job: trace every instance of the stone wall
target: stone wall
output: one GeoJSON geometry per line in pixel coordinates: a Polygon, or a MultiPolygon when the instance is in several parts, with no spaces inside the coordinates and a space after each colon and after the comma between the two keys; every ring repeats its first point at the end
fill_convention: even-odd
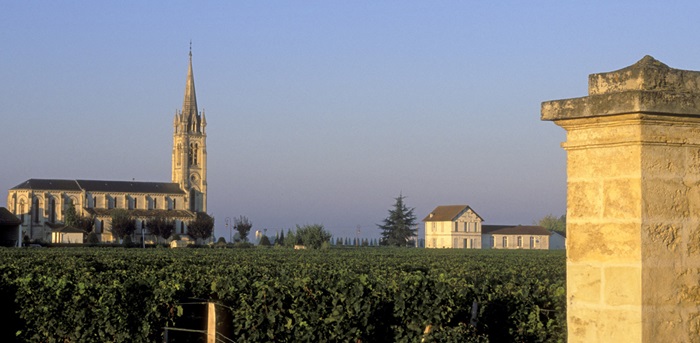
{"type": "Polygon", "coordinates": [[[700,164],[700,72],[675,70],[647,56],[634,65],[611,73],[594,74],[589,77],[589,97],[552,101],[542,103],[542,119],[553,121],[567,131],[567,139],[563,146],[567,151],[567,314],[569,342],[700,342],[700,164]]]}

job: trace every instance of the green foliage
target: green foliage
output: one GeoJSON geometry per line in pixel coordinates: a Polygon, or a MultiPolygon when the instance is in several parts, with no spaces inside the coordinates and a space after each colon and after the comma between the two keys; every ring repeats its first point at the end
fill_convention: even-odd
{"type": "Polygon", "coordinates": [[[74,248],[70,249],[0,249],[0,300],[11,299],[17,302],[0,303],[0,314],[4,319],[0,330],[18,335],[19,341],[66,342],[162,342],[163,327],[169,326],[184,313],[181,303],[193,298],[215,301],[222,305],[230,332],[221,332],[239,342],[488,342],[566,342],[565,254],[561,251],[470,251],[447,249],[336,249],[328,251],[306,251],[302,254],[285,249],[115,249],[74,248]],[[469,325],[473,302],[479,304],[474,326],[469,325]]]}
{"type": "Polygon", "coordinates": [[[405,205],[403,200],[405,197],[401,195],[395,199],[396,201],[393,209],[389,210],[389,216],[384,219],[384,225],[377,225],[382,231],[382,245],[401,246],[406,246],[411,238],[415,237],[417,232],[417,225],[416,218],[413,212],[414,208],[409,208],[405,205]]]}
{"type": "Polygon", "coordinates": [[[111,226],[112,234],[117,238],[122,238],[126,236],[130,236],[136,229],[136,223],[134,218],[130,214],[127,210],[123,209],[114,209],[111,215],[111,226]]]}
{"type": "Polygon", "coordinates": [[[98,235],[94,232],[90,232],[87,236],[87,243],[90,244],[96,244],[100,243],[98,235]]]}
{"type": "Polygon", "coordinates": [[[171,235],[170,239],[173,241],[181,240],[181,238],[179,234],[174,234],[172,235],[171,235]]]}
{"type": "Polygon", "coordinates": [[[69,204],[65,212],[64,218],[64,222],[67,226],[71,226],[76,227],[76,226],[78,215],[74,205],[72,201],[69,201],[69,204]]]}
{"type": "Polygon", "coordinates": [[[251,221],[245,216],[240,215],[238,218],[234,218],[234,229],[238,232],[239,236],[242,241],[247,242],[248,240],[248,235],[251,230],[253,225],[251,221]]]}
{"type": "Polygon", "coordinates": [[[187,233],[194,239],[205,239],[211,236],[213,231],[214,225],[214,218],[209,215],[205,213],[197,213],[196,218],[188,223],[187,233]]]}
{"type": "Polygon", "coordinates": [[[225,238],[223,237],[219,237],[217,241],[217,244],[223,244],[225,245],[227,243],[225,238]]]}
{"type": "Polygon", "coordinates": [[[284,246],[289,247],[293,247],[298,244],[297,236],[296,236],[295,232],[291,231],[291,229],[288,229],[287,234],[284,241],[284,246]]]}
{"type": "Polygon", "coordinates": [[[94,216],[83,216],[78,214],[72,202],[69,202],[69,206],[66,210],[64,223],[65,225],[74,227],[82,230],[88,233],[92,232],[94,225],[95,220],[94,216]]]}
{"type": "Polygon", "coordinates": [[[158,237],[165,239],[167,239],[171,236],[175,229],[175,221],[167,218],[163,214],[158,213],[147,222],[147,227],[150,233],[158,237]]]}
{"type": "Polygon", "coordinates": [[[549,230],[566,234],[566,215],[563,215],[558,218],[551,214],[548,214],[539,220],[537,223],[538,226],[541,226],[549,230]]]}
{"type": "Polygon", "coordinates": [[[262,235],[261,239],[260,240],[259,245],[262,246],[268,247],[271,246],[271,243],[269,239],[266,235],[262,235]]]}
{"type": "Polygon", "coordinates": [[[133,242],[133,241],[130,235],[126,236],[124,236],[123,240],[122,245],[126,247],[132,247],[134,245],[133,242]]]}
{"type": "Polygon", "coordinates": [[[333,236],[324,229],[323,225],[317,224],[313,224],[311,225],[307,225],[301,226],[297,225],[295,234],[297,242],[299,242],[307,248],[312,249],[320,249],[324,243],[328,243],[333,236]]]}
{"type": "Polygon", "coordinates": [[[275,245],[284,246],[285,242],[284,244],[285,238],[284,231],[282,230],[278,238],[275,243],[275,245]]]}

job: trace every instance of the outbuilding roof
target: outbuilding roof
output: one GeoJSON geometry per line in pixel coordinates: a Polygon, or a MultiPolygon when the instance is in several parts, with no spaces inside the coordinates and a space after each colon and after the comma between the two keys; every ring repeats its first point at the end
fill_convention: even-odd
{"type": "Polygon", "coordinates": [[[483,219],[472,209],[467,205],[447,205],[443,206],[438,206],[422,220],[425,222],[440,221],[451,221],[456,220],[464,211],[470,210],[483,221],[483,219]]]}
{"type": "Polygon", "coordinates": [[[51,190],[74,191],[99,192],[131,193],[180,194],[186,194],[177,183],[159,182],[116,181],[98,180],[73,180],[51,179],[30,179],[12,188],[12,190],[26,189],[37,190],[51,190]]]}
{"type": "Polygon", "coordinates": [[[21,220],[4,207],[0,207],[0,225],[5,226],[16,226],[21,224],[21,220]]]}

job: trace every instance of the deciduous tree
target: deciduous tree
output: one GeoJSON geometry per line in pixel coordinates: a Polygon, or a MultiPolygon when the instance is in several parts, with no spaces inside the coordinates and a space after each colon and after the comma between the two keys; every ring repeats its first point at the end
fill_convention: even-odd
{"type": "Polygon", "coordinates": [[[127,210],[123,209],[117,209],[112,212],[111,217],[111,230],[113,235],[118,239],[132,234],[136,229],[136,224],[135,220],[127,210]]]}
{"type": "Polygon", "coordinates": [[[175,221],[166,217],[159,213],[152,218],[147,222],[147,227],[151,233],[157,237],[161,237],[165,239],[169,238],[172,234],[174,230],[175,226],[175,221]]]}
{"type": "Polygon", "coordinates": [[[385,219],[383,225],[377,225],[382,232],[382,238],[381,245],[406,246],[409,240],[416,236],[417,230],[416,218],[413,212],[414,208],[408,208],[403,201],[405,197],[400,194],[399,197],[395,198],[396,201],[393,209],[389,210],[389,216],[385,219]]]}
{"type": "Polygon", "coordinates": [[[239,234],[240,239],[245,242],[248,242],[248,238],[247,237],[252,228],[252,222],[245,216],[240,215],[238,218],[234,218],[234,227],[239,234]]]}
{"type": "Polygon", "coordinates": [[[315,249],[320,249],[324,242],[329,243],[332,235],[324,229],[323,225],[317,224],[312,225],[296,226],[296,235],[297,241],[301,240],[301,242],[306,248],[315,249]]]}
{"type": "Polygon", "coordinates": [[[205,213],[198,213],[195,219],[189,222],[187,232],[192,238],[197,239],[204,239],[209,238],[212,234],[214,226],[214,218],[209,215],[205,213]]]}
{"type": "Polygon", "coordinates": [[[549,214],[541,218],[537,223],[537,225],[541,226],[549,230],[562,233],[566,233],[566,215],[563,215],[558,218],[551,214],[549,214]]]}

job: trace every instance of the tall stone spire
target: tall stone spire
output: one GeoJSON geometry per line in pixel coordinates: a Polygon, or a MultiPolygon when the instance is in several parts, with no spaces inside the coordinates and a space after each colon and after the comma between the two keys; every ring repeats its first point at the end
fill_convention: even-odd
{"type": "Polygon", "coordinates": [[[191,43],[190,41],[189,61],[189,65],[182,111],[183,117],[187,122],[191,123],[197,117],[198,113],[193,72],[192,63],[192,52],[191,43]]]}
{"type": "Polygon", "coordinates": [[[190,41],[189,65],[182,111],[175,115],[173,126],[172,183],[178,183],[183,191],[187,194],[187,203],[183,208],[196,212],[206,212],[207,206],[207,161],[206,138],[206,120],[203,113],[198,112],[195,90],[192,62],[192,50],[190,41]]]}

